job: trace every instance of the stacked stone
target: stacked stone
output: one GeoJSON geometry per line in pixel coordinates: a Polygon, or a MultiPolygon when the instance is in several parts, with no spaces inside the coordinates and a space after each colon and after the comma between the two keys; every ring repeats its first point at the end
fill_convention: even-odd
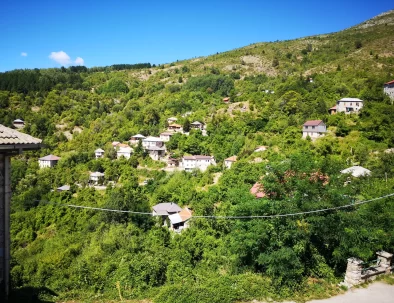
{"type": "Polygon", "coordinates": [[[348,260],[346,273],[344,282],[347,287],[351,287],[358,284],[362,283],[362,279],[361,275],[363,267],[363,265],[362,267],[363,261],[359,259],[355,258],[350,258],[346,260],[348,260]]]}

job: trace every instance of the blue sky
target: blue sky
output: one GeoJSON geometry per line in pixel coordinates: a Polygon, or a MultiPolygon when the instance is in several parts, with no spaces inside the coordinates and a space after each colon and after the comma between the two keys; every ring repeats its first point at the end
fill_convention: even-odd
{"type": "Polygon", "coordinates": [[[61,1],[23,0],[17,1],[1,0],[0,5],[0,72],[20,68],[44,68],[83,64],[89,67],[126,63],[131,64],[145,62],[160,64],[226,51],[253,43],[289,39],[338,31],[360,23],[394,7],[392,0],[370,1],[337,0],[325,1],[267,1],[243,0],[223,1],[219,0],[181,1],[137,1],[99,0],[61,1]]]}

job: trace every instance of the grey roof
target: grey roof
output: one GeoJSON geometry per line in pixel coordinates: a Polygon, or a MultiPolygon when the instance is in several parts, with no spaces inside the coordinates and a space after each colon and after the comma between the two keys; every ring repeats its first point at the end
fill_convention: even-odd
{"type": "Polygon", "coordinates": [[[163,142],[163,140],[161,138],[149,136],[150,137],[148,137],[145,139],[143,139],[143,142],[163,142]]]}
{"type": "Polygon", "coordinates": [[[176,203],[170,202],[166,202],[168,203],[160,203],[154,206],[153,205],[153,210],[155,211],[157,215],[169,215],[169,213],[176,213],[181,211],[182,210],[176,203]]]}
{"type": "Polygon", "coordinates": [[[25,122],[21,119],[16,119],[12,122],[15,123],[23,123],[25,122]]]}
{"type": "Polygon", "coordinates": [[[346,102],[350,102],[348,101],[353,102],[362,102],[364,101],[358,98],[343,98],[338,101],[346,102]]]}
{"type": "Polygon", "coordinates": [[[37,149],[41,147],[41,144],[42,140],[20,132],[16,130],[6,127],[5,126],[0,124],[0,145],[1,149],[7,149],[5,148],[9,147],[12,149],[17,149],[21,148],[23,149],[24,147],[20,145],[28,145],[30,146],[26,146],[26,149],[37,149]],[[20,146],[14,146],[18,144],[20,146]]]}
{"type": "Polygon", "coordinates": [[[58,191],[69,191],[70,190],[70,186],[68,185],[64,185],[62,186],[57,188],[58,191]]]}
{"type": "Polygon", "coordinates": [[[93,172],[89,174],[91,175],[89,176],[94,177],[102,177],[106,174],[99,172],[93,172]]]}
{"type": "Polygon", "coordinates": [[[139,138],[145,139],[146,137],[140,134],[138,134],[133,136],[130,138],[141,139],[139,138]]]}
{"type": "Polygon", "coordinates": [[[59,157],[51,154],[46,156],[38,159],[41,161],[56,161],[60,160],[60,157],[59,157]]]}
{"type": "Polygon", "coordinates": [[[101,153],[105,152],[103,149],[99,148],[95,150],[95,153],[101,153]]]}
{"type": "Polygon", "coordinates": [[[178,214],[180,213],[177,213],[173,214],[168,216],[168,217],[171,223],[172,224],[176,224],[182,222],[183,222],[183,221],[180,215],[178,214]]]}

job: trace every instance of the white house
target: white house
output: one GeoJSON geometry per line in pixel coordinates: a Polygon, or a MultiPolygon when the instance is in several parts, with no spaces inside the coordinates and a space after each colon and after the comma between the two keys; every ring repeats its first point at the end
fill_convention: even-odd
{"type": "Polygon", "coordinates": [[[131,143],[129,144],[136,145],[140,142],[138,141],[140,141],[144,139],[146,139],[146,137],[140,134],[138,134],[133,136],[132,136],[129,141],[131,143]]]}
{"type": "Polygon", "coordinates": [[[384,93],[388,95],[391,98],[389,99],[394,99],[394,80],[393,80],[391,81],[390,81],[384,84],[384,93]]]}
{"type": "Polygon", "coordinates": [[[171,226],[170,225],[170,230],[172,230],[176,232],[180,232],[185,229],[189,227],[189,221],[192,217],[192,211],[186,207],[179,212],[168,216],[171,226]]]}
{"type": "Polygon", "coordinates": [[[142,140],[142,146],[145,148],[152,147],[150,146],[162,147],[164,144],[163,140],[161,138],[149,136],[149,137],[146,138],[142,140]]]}
{"type": "Polygon", "coordinates": [[[191,171],[194,169],[199,169],[200,171],[204,171],[211,165],[216,165],[216,163],[214,157],[210,156],[196,155],[192,156],[184,156],[182,159],[182,167],[183,167],[185,171],[191,171]]]}
{"type": "Polygon", "coordinates": [[[353,166],[351,167],[350,167],[341,171],[342,174],[351,174],[353,177],[368,176],[371,174],[371,171],[367,169],[360,166],[353,166]]]}
{"type": "Polygon", "coordinates": [[[344,112],[347,114],[354,113],[358,113],[363,106],[363,100],[356,98],[343,98],[339,100],[338,99],[336,106],[336,112],[344,112]]]}
{"type": "Polygon", "coordinates": [[[237,156],[232,156],[224,160],[224,166],[227,168],[231,168],[232,164],[237,161],[237,156]]]}
{"type": "Polygon", "coordinates": [[[96,159],[101,158],[104,156],[104,150],[100,148],[99,148],[95,150],[95,155],[96,159]]]}
{"type": "Polygon", "coordinates": [[[90,183],[97,184],[103,179],[105,174],[100,172],[92,172],[91,174],[90,172],[90,177],[89,179],[90,183]]]}
{"type": "Polygon", "coordinates": [[[39,159],[39,167],[42,168],[50,167],[50,168],[55,166],[60,159],[60,157],[53,155],[49,155],[44,157],[43,157],[39,159]]]}
{"type": "Polygon", "coordinates": [[[128,146],[125,147],[121,146],[123,147],[119,147],[117,151],[117,159],[119,159],[123,156],[124,158],[129,159],[133,151],[133,149],[132,148],[128,146]]]}
{"type": "Polygon", "coordinates": [[[202,123],[198,121],[195,121],[191,123],[190,126],[193,129],[198,129],[203,130],[204,128],[204,123],[202,123]]]}
{"type": "Polygon", "coordinates": [[[326,131],[326,127],[325,123],[321,120],[311,120],[306,122],[305,122],[303,126],[303,134],[302,138],[307,138],[308,136],[312,139],[316,139],[317,138],[325,135],[326,131]]]}
{"type": "Polygon", "coordinates": [[[165,142],[171,141],[170,140],[171,136],[175,133],[169,132],[164,132],[160,134],[160,139],[165,142]]]}
{"type": "Polygon", "coordinates": [[[17,128],[20,129],[24,127],[25,125],[24,121],[20,119],[16,119],[13,121],[13,125],[17,128]]]}

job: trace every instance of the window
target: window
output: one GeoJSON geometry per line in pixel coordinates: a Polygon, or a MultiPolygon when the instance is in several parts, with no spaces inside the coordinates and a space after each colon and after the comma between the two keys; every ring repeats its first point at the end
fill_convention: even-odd
{"type": "Polygon", "coordinates": [[[359,103],[357,101],[356,106],[359,106],[359,103]]]}
{"type": "Polygon", "coordinates": [[[315,126],[312,126],[312,129],[315,129],[315,126]]]}
{"type": "Polygon", "coordinates": [[[305,129],[308,129],[308,126],[305,126],[305,129]]]}

